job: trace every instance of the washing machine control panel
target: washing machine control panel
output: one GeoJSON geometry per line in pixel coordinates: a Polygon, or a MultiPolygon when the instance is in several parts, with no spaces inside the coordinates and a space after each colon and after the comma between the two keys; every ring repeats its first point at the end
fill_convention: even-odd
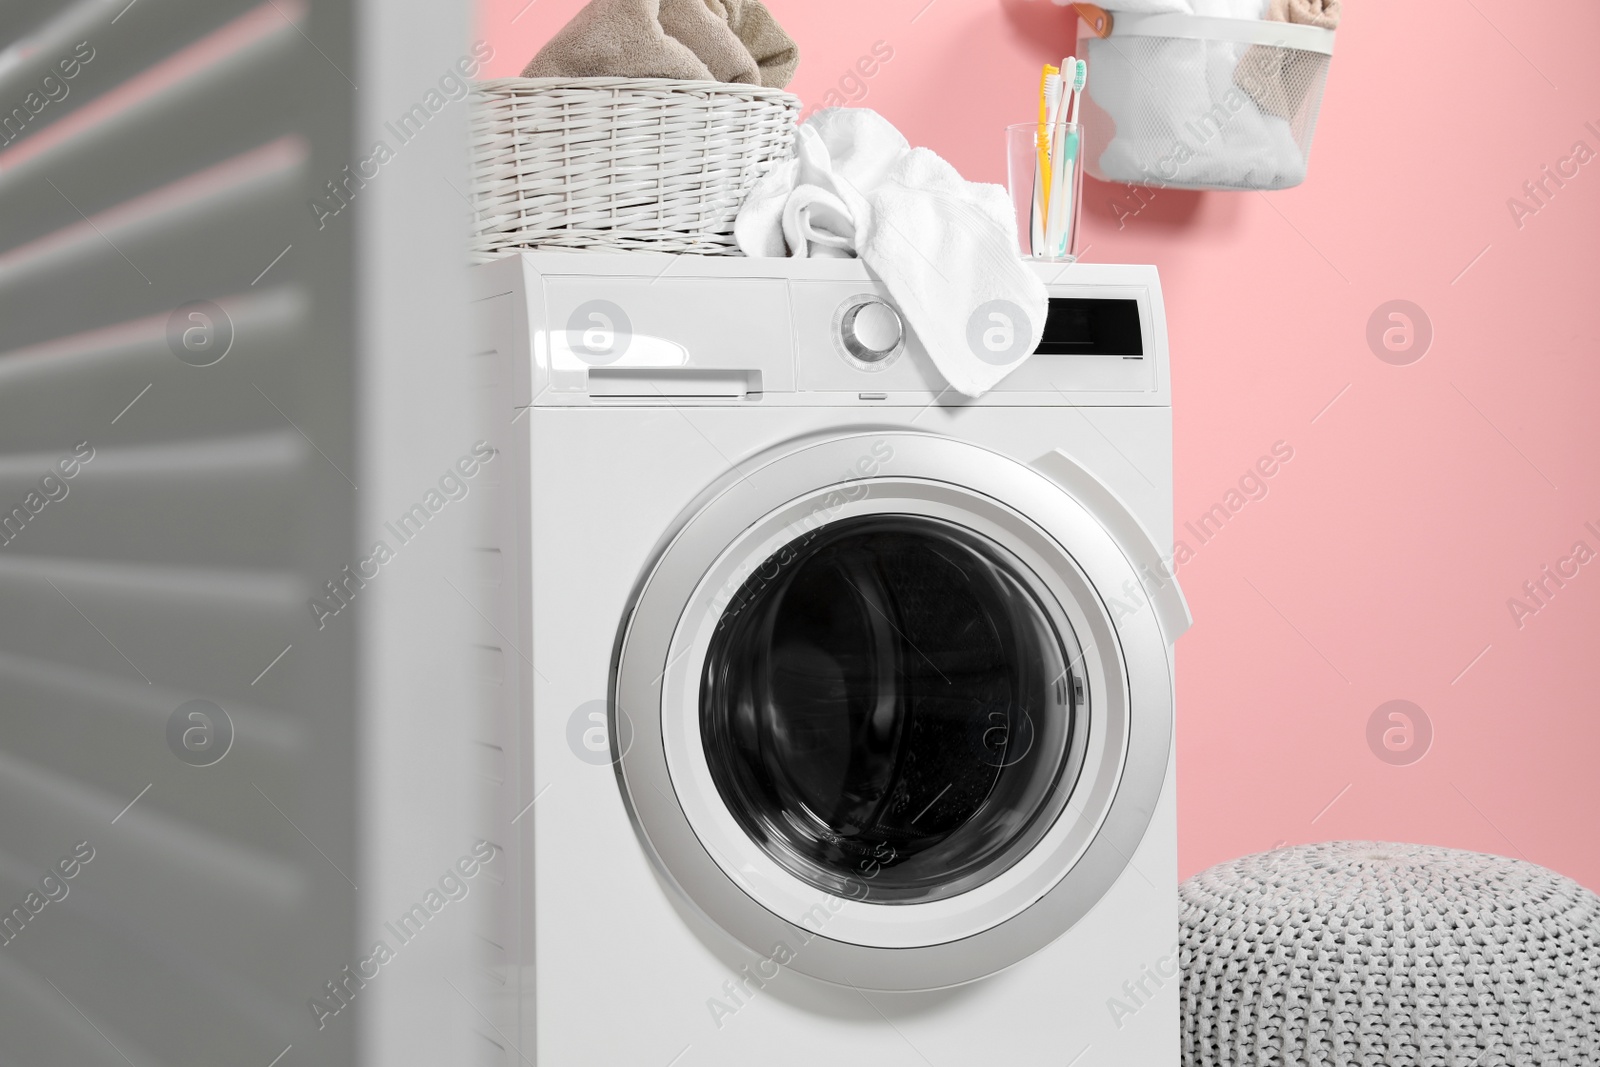
{"type": "MultiPolygon", "coordinates": [[[[1032,355],[990,391],[998,395],[1029,394],[1045,405],[1064,403],[1077,394],[1120,395],[1130,404],[1158,401],[1164,387],[1164,331],[1160,330],[1159,294],[1146,279],[1126,270],[1105,269],[1103,278],[1047,283],[1050,301],[1041,339],[1032,355]]],[[[887,400],[897,395],[940,396],[949,389],[915,327],[885,287],[852,281],[797,278],[788,283],[797,382],[800,392],[849,394],[863,401],[887,400]]],[[[954,346],[974,344],[971,331],[954,346]]]]}
{"type": "MultiPolygon", "coordinates": [[[[532,359],[519,390],[522,404],[808,403],[823,395],[841,403],[970,403],[953,393],[922,332],[932,327],[908,314],[884,284],[856,260],[792,261],[623,253],[591,256],[530,252],[494,270],[507,295],[532,282],[521,302],[532,359]]],[[[1050,302],[1039,345],[978,402],[1059,406],[1069,404],[1143,405],[1168,403],[1167,337],[1158,276],[1152,267],[1078,264],[1068,268],[1038,266],[1050,302]]],[[[951,334],[935,346],[941,358],[988,357],[976,344],[1015,363],[1015,330],[999,319],[1004,301],[987,301],[963,316],[941,316],[951,334]]]]}

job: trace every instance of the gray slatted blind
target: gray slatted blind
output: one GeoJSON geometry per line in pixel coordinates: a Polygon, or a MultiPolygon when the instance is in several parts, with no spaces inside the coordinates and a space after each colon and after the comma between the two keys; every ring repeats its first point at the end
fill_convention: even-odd
{"type": "Polygon", "coordinates": [[[463,12],[379,14],[337,0],[9,0],[0,13],[0,814],[0,1063],[39,1065],[337,1064],[466,1062],[467,1007],[446,983],[471,924],[446,907],[366,983],[344,977],[469,846],[461,716],[470,721],[460,603],[446,582],[473,536],[471,504],[444,510],[371,581],[345,584],[346,606],[319,621],[310,604],[367,555],[384,522],[420,498],[473,442],[461,284],[460,115],[444,111],[373,180],[344,186],[350,207],[320,220],[310,204],[369,152],[386,116],[401,113],[467,50],[463,12]],[[187,719],[189,748],[169,741],[169,720],[192,700],[223,708],[234,738],[219,762],[201,767],[225,732],[219,719],[187,719]],[[318,1021],[313,998],[342,1008],[318,1021]],[[348,1008],[325,985],[342,981],[348,1008]]]}

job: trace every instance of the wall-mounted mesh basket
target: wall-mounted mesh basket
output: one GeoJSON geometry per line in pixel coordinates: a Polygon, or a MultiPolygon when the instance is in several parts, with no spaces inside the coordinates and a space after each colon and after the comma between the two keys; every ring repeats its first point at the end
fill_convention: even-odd
{"type": "Polygon", "coordinates": [[[1083,102],[1087,172],[1104,181],[1190,189],[1269,190],[1293,187],[1304,181],[1334,44],[1334,31],[1289,23],[1168,14],[1144,16],[1117,13],[1109,37],[1089,37],[1084,48],[1091,72],[1083,102]]]}

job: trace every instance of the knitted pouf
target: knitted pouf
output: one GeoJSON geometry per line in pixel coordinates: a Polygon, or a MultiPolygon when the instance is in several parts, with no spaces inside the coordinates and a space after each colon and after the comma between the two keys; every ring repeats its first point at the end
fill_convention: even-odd
{"type": "Polygon", "coordinates": [[[1182,884],[1182,1006],[1185,1067],[1468,1067],[1600,1065],[1600,898],[1568,879],[1528,862],[1434,847],[1337,841],[1283,849],[1217,865],[1182,884]]]}

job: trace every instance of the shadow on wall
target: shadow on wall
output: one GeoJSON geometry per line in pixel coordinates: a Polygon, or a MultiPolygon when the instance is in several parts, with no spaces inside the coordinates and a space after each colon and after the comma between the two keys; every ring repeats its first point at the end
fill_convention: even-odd
{"type": "Polygon", "coordinates": [[[1178,232],[1197,224],[1205,192],[1199,191],[1109,183],[1087,178],[1082,191],[1084,215],[1100,220],[1115,230],[1126,229],[1134,223],[1170,232],[1178,232]]]}

